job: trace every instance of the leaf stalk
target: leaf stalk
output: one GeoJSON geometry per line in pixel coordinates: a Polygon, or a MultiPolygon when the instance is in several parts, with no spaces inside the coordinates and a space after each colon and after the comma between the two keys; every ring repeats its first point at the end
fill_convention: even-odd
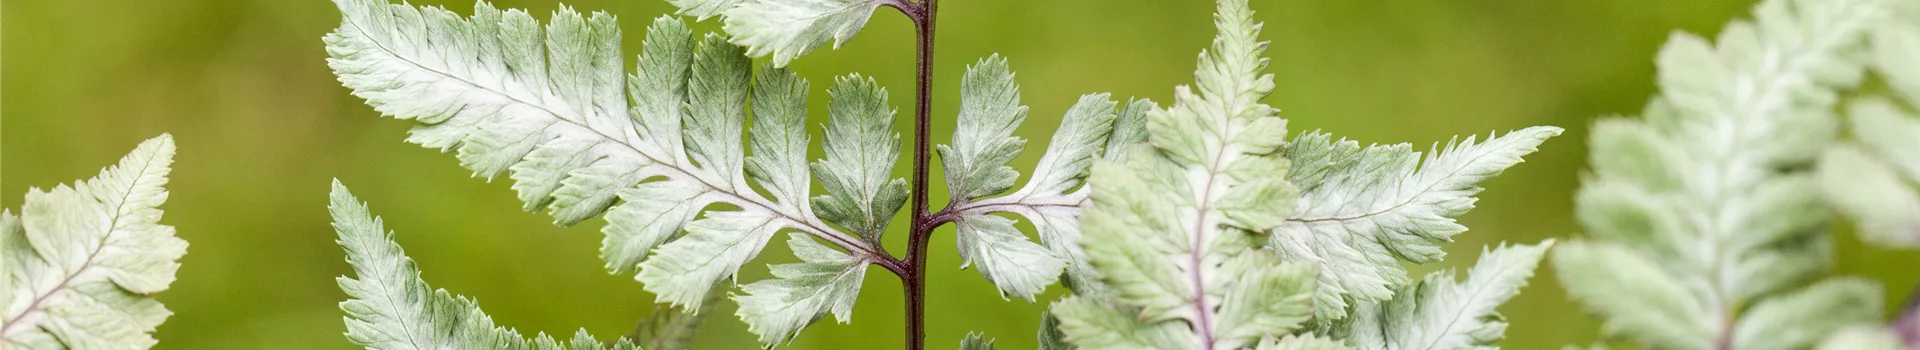
{"type": "Polygon", "coordinates": [[[934,41],[937,0],[923,0],[916,2],[905,0],[894,0],[884,4],[899,10],[915,24],[917,34],[915,136],[912,190],[912,212],[907,257],[903,260],[894,260],[892,271],[901,278],[906,296],[906,349],[920,350],[925,348],[925,286],[929,239],[934,229],[946,222],[930,211],[928,198],[930,159],[930,113],[933,71],[932,60],[934,41]]]}

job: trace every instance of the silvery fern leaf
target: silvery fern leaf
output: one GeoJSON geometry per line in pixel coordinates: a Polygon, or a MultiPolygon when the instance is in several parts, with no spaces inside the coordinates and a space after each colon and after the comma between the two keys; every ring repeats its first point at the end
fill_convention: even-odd
{"type": "Polygon", "coordinates": [[[47,190],[30,189],[17,217],[12,211],[0,211],[0,281],[0,349],[147,349],[157,344],[151,332],[172,314],[152,296],[167,289],[174,279],[188,243],[175,236],[175,228],[158,223],[163,214],[159,207],[170,197],[165,187],[175,149],[171,136],[164,134],[141,143],[115,165],[101,171],[95,178],[47,190]]]}
{"type": "Polygon", "coordinates": [[[866,265],[861,260],[820,244],[807,236],[795,234],[791,236],[789,244],[804,263],[774,265],[771,270],[776,279],[763,280],[742,286],[742,295],[736,298],[741,305],[737,312],[742,319],[747,320],[754,333],[761,335],[761,341],[766,344],[776,344],[790,341],[807,325],[830,313],[841,323],[851,322],[851,310],[857,300],[860,285],[865,277],[866,265]]]}
{"type": "MultiPolygon", "coordinates": [[[[1836,146],[1820,159],[1818,176],[1829,203],[1854,221],[1856,230],[1869,242],[1888,247],[1920,248],[1920,196],[1913,184],[1920,182],[1920,116],[1884,98],[1868,97],[1851,102],[1848,115],[1850,127],[1858,146],[1836,146]]],[[[1909,1],[1896,3],[1899,7],[1898,17],[1884,22],[1870,30],[1871,56],[1870,66],[1882,76],[1907,106],[1920,106],[1920,70],[1913,63],[1920,59],[1920,5],[1909,1]]]]}
{"type": "Polygon", "coordinates": [[[848,41],[861,30],[877,8],[890,2],[886,0],[749,0],[726,12],[725,30],[734,34],[733,43],[749,47],[749,53],[755,56],[771,56],[774,65],[784,67],[792,61],[831,40],[836,48],[848,41]]]}
{"type": "Polygon", "coordinates": [[[1091,296],[1072,296],[1056,302],[1050,307],[1050,313],[1058,317],[1061,337],[1074,348],[1087,349],[1165,349],[1169,350],[1196,349],[1197,343],[1186,325],[1176,322],[1146,322],[1137,317],[1137,308],[1117,304],[1091,296]]]}
{"type": "Polygon", "coordinates": [[[1877,282],[1859,278],[1837,277],[1822,280],[1798,289],[1761,300],[1747,308],[1739,318],[1732,335],[1732,344],[1745,344],[1744,349],[1779,350],[1806,348],[1819,343],[1839,330],[1879,320],[1884,298],[1877,282]]]}
{"type": "Polygon", "coordinates": [[[814,206],[822,218],[835,223],[873,241],[878,241],[892,218],[906,202],[908,191],[904,178],[891,178],[891,172],[900,154],[899,135],[893,131],[894,110],[888,104],[886,91],[871,79],[856,75],[836,80],[836,85],[828,91],[832,97],[824,146],[826,158],[812,164],[813,171],[821,174],[823,186],[829,194],[814,198],[814,206]]]}
{"type": "MultiPolygon", "coordinates": [[[[1855,229],[1863,240],[1885,247],[1920,248],[1920,194],[1915,193],[1909,182],[1883,160],[1857,147],[1845,145],[1838,145],[1828,149],[1819,160],[1817,176],[1828,203],[1853,220],[1855,229]]],[[[1865,118],[1855,108],[1854,125],[1874,124],[1865,118]]]]}
{"type": "Polygon", "coordinates": [[[1030,241],[1015,227],[1012,219],[986,214],[970,214],[955,219],[959,253],[965,264],[974,266],[982,275],[999,286],[1002,296],[1011,293],[1027,300],[1031,300],[1058,277],[1066,262],[1052,251],[1030,241]]]}
{"type": "MultiPolygon", "coordinates": [[[[1177,86],[1173,106],[1147,112],[1143,137],[1117,127],[1109,139],[1145,139],[1119,157],[1094,162],[1090,201],[1081,216],[1083,238],[1079,242],[1107,293],[1069,297],[1052,306],[1065,340],[1090,349],[1302,349],[1347,348],[1347,343],[1314,335],[1316,331],[1340,331],[1335,325],[1350,312],[1351,298],[1376,305],[1394,297],[1396,288],[1413,295],[1381,308],[1425,317],[1421,323],[1370,326],[1380,348],[1391,348],[1382,332],[1392,330],[1393,342],[1431,340],[1447,348],[1480,346],[1502,336],[1493,308],[1513,294],[1528,276],[1542,248],[1517,248],[1514,260],[1503,250],[1465,285],[1458,285],[1446,274],[1410,287],[1400,261],[1432,262],[1444,257],[1438,245],[1466,229],[1452,220],[1472,207],[1478,183],[1517,163],[1560,128],[1537,126],[1478,142],[1472,137],[1429,152],[1424,159],[1407,145],[1365,147],[1315,132],[1287,141],[1286,121],[1271,107],[1259,102],[1274,89],[1273,75],[1264,74],[1266,42],[1257,41],[1260,30],[1244,0],[1222,0],[1214,19],[1220,34],[1201,56],[1194,86],[1177,86]],[[1463,288],[1494,293],[1461,297],[1463,288]],[[1452,316],[1459,324],[1440,321],[1452,316]]],[[[1116,125],[1140,123],[1121,116],[1116,125]]]]}
{"type": "Polygon", "coordinates": [[[976,332],[969,332],[962,341],[959,347],[960,350],[995,350],[994,340],[983,336],[976,332]]]}
{"type": "Polygon", "coordinates": [[[1088,191],[1083,185],[1090,164],[1111,146],[1129,145],[1144,141],[1144,114],[1154,106],[1147,100],[1133,100],[1116,112],[1116,104],[1105,94],[1085,94],[1066,114],[1029,182],[1017,191],[996,197],[1012,188],[1019,174],[1006,164],[1022,152],[1027,141],[1012,134],[1026,117],[1027,107],[1020,104],[1018,87],[1006,60],[995,54],[970,66],[962,81],[961,109],[952,144],[938,146],[952,199],[943,213],[957,225],[962,258],[999,287],[1003,295],[1011,294],[1030,301],[1065,272],[1068,285],[1081,293],[1094,293],[1096,288],[1083,252],[1074,244],[1080,237],[1077,220],[1088,191]],[[989,214],[996,212],[1023,216],[1038,229],[1042,244],[1033,244],[1008,219],[989,214]]]}
{"type": "Polygon", "coordinates": [[[1092,203],[1082,215],[1085,237],[1080,243],[1104,283],[1113,289],[1111,303],[1089,295],[1070,297],[1053,306],[1067,340],[1083,348],[1234,349],[1253,346],[1266,337],[1290,334],[1312,315],[1315,272],[1311,268],[1281,263],[1278,255],[1260,248],[1260,232],[1285,216],[1292,195],[1294,189],[1284,178],[1284,122],[1274,109],[1257,101],[1273,90],[1272,75],[1265,75],[1264,42],[1257,42],[1258,29],[1244,0],[1221,1],[1215,18],[1220,35],[1203,55],[1195,87],[1177,87],[1175,103],[1168,109],[1149,112],[1149,145],[1132,151],[1124,163],[1097,161],[1092,172],[1092,203]]]}
{"type": "Polygon", "coordinates": [[[1001,193],[1012,188],[1019,175],[1008,163],[1024,149],[1026,140],[1012,134],[1025,119],[1029,108],[1020,104],[1020,93],[1007,60],[996,54],[970,65],[962,79],[962,99],[956,128],[950,144],[937,146],[946,174],[949,190],[955,200],[970,200],[1001,193]]]}
{"type": "Polygon", "coordinates": [[[1317,132],[1304,133],[1289,143],[1290,178],[1302,191],[1293,204],[1293,214],[1272,230],[1271,245],[1290,260],[1315,262],[1323,266],[1318,301],[1320,317],[1331,319],[1343,318],[1351,299],[1376,303],[1394,297],[1393,289],[1411,282],[1399,260],[1421,263],[1439,262],[1445,254],[1440,245],[1467,229],[1453,220],[1472,209],[1481,182],[1522,161],[1521,157],[1535,151],[1540,143],[1563,132],[1558,127],[1534,127],[1489,137],[1478,144],[1474,136],[1430,150],[1424,158],[1407,144],[1360,147],[1356,141],[1331,141],[1331,135],[1317,132]]]}
{"type": "Polygon", "coordinates": [[[1435,350],[1479,349],[1492,346],[1504,337],[1507,322],[1495,309],[1517,294],[1527,283],[1537,265],[1554,242],[1549,240],[1537,245],[1504,246],[1484,252],[1463,282],[1456,282],[1452,270],[1430,273],[1423,281],[1396,290],[1396,298],[1384,303],[1361,303],[1346,325],[1347,340],[1360,349],[1435,350]]]}
{"type": "Polygon", "coordinates": [[[724,29],[733,35],[730,42],[747,47],[749,54],[756,57],[771,55],[774,66],[783,67],[831,40],[837,49],[861,30],[877,8],[883,5],[895,5],[895,0],[667,0],[679,8],[679,14],[695,16],[702,20],[715,16],[724,16],[724,29]]]}
{"type": "MultiPolygon", "coordinates": [[[[904,184],[875,169],[891,169],[898,147],[884,93],[869,78],[844,78],[834,86],[825,158],[810,168],[821,173],[828,196],[811,198],[805,122],[807,83],[783,69],[768,68],[755,75],[743,49],[714,34],[697,41],[685,24],[669,16],[652,21],[637,62],[639,74],[625,75],[616,20],[603,12],[585,16],[565,7],[544,28],[526,12],[476,4],[473,17],[463,18],[445,9],[392,4],[377,0],[338,0],[344,23],[326,38],[330,65],[343,83],[383,114],[419,122],[408,141],[457,153],[463,165],[486,177],[506,172],[529,209],[549,208],[558,224],[570,225],[605,213],[602,257],[611,273],[634,275],[659,301],[686,310],[702,310],[713,288],[730,288],[734,274],[781,231],[798,231],[846,250],[865,264],[885,256],[875,244],[886,220],[904,203],[904,184]],[[829,219],[853,233],[826,224],[829,219]]],[[[778,330],[785,326],[755,325],[756,330],[778,330]]]]}
{"type": "Polygon", "coordinates": [[[1684,349],[1707,349],[1714,336],[1716,319],[1707,318],[1708,304],[1692,297],[1688,286],[1662,268],[1623,245],[1614,243],[1573,241],[1561,244],[1552,255],[1552,261],[1563,285],[1596,288],[1578,292],[1579,301],[1589,309],[1598,310],[1608,317],[1601,330],[1607,334],[1631,334],[1633,338],[1649,344],[1659,344],[1684,349]]]}
{"type": "Polygon", "coordinates": [[[1878,0],[1767,0],[1754,7],[1754,22],[1735,21],[1721,31],[1717,47],[1693,35],[1675,33],[1658,55],[1660,94],[1648,107],[1643,119],[1606,119],[1592,131],[1592,172],[1577,195],[1578,215],[1591,242],[1571,242],[1558,249],[1553,260],[1566,290],[1591,310],[1607,318],[1606,332],[1659,348],[1702,349],[1790,349],[1811,346],[1817,339],[1804,334],[1823,334],[1877,318],[1878,286],[1832,280],[1809,283],[1831,264],[1831,238],[1825,232],[1828,217],[1810,167],[1836,134],[1836,120],[1830,112],[1838,99],[1836,89],[1854,86],[1862,76],[1863,55],[1856,51],[1865,34],[1890,8],[1878,0]],[[1801,316],[1788,331],[1779,321],[1801,316]],[[1800,313],[1807,308],[1828,308],[1817,314],[1800,313]]]}
{"type": "Polygon", "coordinates": [[[543,333],[530,340],[512,329],[496,326],[471,298],[455,295],[443,289],[433,290],[421,277],[417,266],[392,239],[393,233],[385,230],[380,219],[372,215],[365,204],[361,202],[336,180],[333,185],[329,207],[340,244],[347,253],[347,260],[353,267],[355,278],[340,277],[336,280],[350,298],[339,305],[347,314],[347,336],[352,343],[370,349],[390,350],[437,349],[539,349],[543,350],[592,349],[638,350],[638,346],[623,338],[608,347],[581,329],[567,344],[543,333]]]}

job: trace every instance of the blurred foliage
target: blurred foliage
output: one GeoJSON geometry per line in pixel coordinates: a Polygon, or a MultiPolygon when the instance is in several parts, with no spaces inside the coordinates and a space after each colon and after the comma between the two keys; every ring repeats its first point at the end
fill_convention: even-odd
{"type": "MultiPolygon", "coordinates": [[[[0,142],[0,205],[17,208],[26,190],[90,175],[145,138],[171,131],[180,144],[166,217],[192,245],[172,291],[159,296],[177,314],[157,332],[163,349],[345,349],[336,277],[349,271],[327,221],[327,179],[337,176],[368,200],[435,285],[474,297],[503,324],[528,332],[567,332],[583,326],[603,338],[628,333],[650,308],[651,297],[632,279],[605,273],[596,255],[601,236],[597,219],[568,229],[553,226],[546,215],[521,212],[506,179],[473,179],[449,156],[401,142],[408,122],[383,119],[332,79],[319,37],[339,24],[333,4],[323,0],[82,1],[6,0],[0,3],[0,142]]],[[[1295,130],[1325,129],[1366,142],[1444,142],[1449,136],[1554,124],[1570,131],[1491,182],[1445,264],[1415,268],[1417,272],[1472,264],[1481,246],[1502,241],[1530,242],[1576,234],[1570,199],[1585,162],[1585,129],[1599,115],[1637,112],[1654,91],[1652,57],[1671,30],[1712,33],[1730,18],[1745,17],[1749,1],[1580,0],[1531,2],[1486,0],[1345,1],[1256,1],[1280,87],[1268,102],[1281,108],[1295,130]]],[[[1168,101],[1174,85],[1190,82],[1195,56],[1211,37],[1211,2],[1192,0],[947,0],[940,9],[934,141],[943,143],[951,131],[963,65],[996,52],[1010,57],[1032,115],[1020,133],[1034,140],[1015,168],[1031,167],[1060,116],[1080,93],[1103,92],[1168,101]]],[[[956,344],[969,330],[978,330],[1010,349],[1032,348],[1039,312],[1061,292],[1056,285],[1037,304],[1002,300],[976,272],[959,270],[950,228],[936,234],[929,300],[929,344],[956,344]]],[[[885,10],[852,43],[801,58],[791,67],[814,83],[813,119],[824,122],[826,81],[856,71],[875,77],[890,90],[905,127],[913,84],[911,25],[895,11],[885,10]]],[[[1549,269],[1543,267],[1531,286],[1503,309],[1512,322],[1507,349],[1542,349],[1594,341],[1598,325],[1565,299],[1549,269]]],[[[852,326],[818,323],[787,348],[889,348],[902,342],[900,283],[887,273],[870,273],[852,326]]],[[[1839,271],[1871,276],[1888,286],[1889,305],[1897,305],[1919,277],[1903,267],[1920,263],[1913,254],[1868,249],[1844,234],[1839,271]]],[[[617,14],[627,30],[625,50],[637,54],[644,23],[671,10],[660,0],[565,0],[577,9],[617,14]]],[[[752,348],[755,339],[723,304],[701,333],[700,348],[752,348]]],[[[783,249],[768,249],[742,279],[765,277],[764,264],[792,260],[783,249]]],[[[545,14],[561,5],[554,0],[514,0],[495,3],[545,14]]],[[[425,0],[466,13],[470,0],[425,0]]],[[[904,235],[896,231],[886,243],[904,253],[904,235]]],[[[712,19],[695,28],[718,30],[712,19]]]]}

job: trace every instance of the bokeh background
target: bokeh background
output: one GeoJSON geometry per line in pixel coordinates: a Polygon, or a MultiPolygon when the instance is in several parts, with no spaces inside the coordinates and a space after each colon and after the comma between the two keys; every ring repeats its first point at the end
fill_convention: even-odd
{"type": "MultiPolygon", "coordinates": [[[[6,0],[0,3],[0,148],[0,205],[17,208],[26,190],[89,177],[142,140],[164,132],[175,134],[179,147],[165,220],[192,244],[176,284],[160,297],[176,314],[157,331],[161,349],[347,349],[335,277],[349,272],[325,212],[328,181],[336,176],[372,204],[434,285],[476,298],[501,324],[525,331],[569,334],[581,326],[604,339],[626,333],[650,310],[652,298],[630,276],[608,275],[597,257],[600,221],[556,228],[545,214],[521,212],[506,179],[473,179],[451,156],[401,142],[410,123],[382,118],[333,80],[320,37],[338,25],[338,12],[323,0],[83,1],[6,0]]],[[[1580,231],[1571,215],[1571,196],[1584,166],[1586,127],[1598,116],[1636,113],[1654,90],[1652,56],[1672,30],[1714,34],[1724,21],[1746,15],[1750,0],[1578,0],[1529,2],[1492,0],[1334,1],[1255,1],[1279,87],[1266,101],[1281,108],[1295,130],[1325,129],[1363,142],[1431,144],[1454,136],[1540,125],[1563,125],[1569,132],[1486,186],[1478,208],[1461,220],[1473,229],[1447,248],[1451,259],[1415,272],[1469,265],[1487,244],[1569,237],[1580,231]]],[[[940,8],[934,142],[947,141],[963,66],[995,52],[1010,57],[1032,114],[1019,133],[1034,140],[1015,166],[1024,169],[1036,161],[1059,117],[1079,94],[1101,92],[1169,101],[1173,85],[1191,82],[1195,56],[1213,34],[1208,0],[948,0],[940,8]]],[[[1038,317],[1059,286],[1035,303],[1003,300],[975,271],[959,270],[950,227],[934,236],[928,338],[933,348],[951,347],[968,331],[982,331],[1008,349],[1032,348],[1038,317]]],[[[855,71],[875,77],[890,90],[903,127],[912,108],[912,25],[896,12],[883,9],[859,36],[838,50],[823,48],[791,66],[813,83],[814,120],[823,121],[827,81],[855,71]]],[[[1508,349],[1545,349],[1592,342],[1599,325],[1569,301],[1545,267],[1521,296],[1502,308],[1510,320],[1508,349]]],[[[898,280],[877,268],[869,274],[851,326],[824,321],[810,328],[788,349],[894,348],[902,342],[902,297],[898,280]]],[[[1916,280],[1914,254],[1867,249],[1848,235],[1841,237],[1838,272],[1871,276],[1889,286],[1888,303],[1896,306],[1916,280]]],[[[625,50],[637,55],[643,25],[672,9],[662,0],[565,0],[579,10],[616,13],[627,30],[625,50]]],[[[705,324],[698,347],[717,349],[753,348],[754,340],[725,304],[705,324]]],[[[777,243],[743,273],[748,281],[765,276],[764,263],[793,260],[777,243]]],[[[557,0],[502,0],[496,4],[546,14],[562,5],[557,0]]],[[[425,0],[466,14],[473,0],[425,0]]],[[[904,252],[904,233],[888,236],[891,251],[904,252]]],[[[717,31],[712,19],[695,28],[717,31]]]]}

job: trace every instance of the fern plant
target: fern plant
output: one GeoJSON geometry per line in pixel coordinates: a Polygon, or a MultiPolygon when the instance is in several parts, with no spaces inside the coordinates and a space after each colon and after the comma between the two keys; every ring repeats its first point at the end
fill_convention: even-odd
{"type": "MultiPolygon", "coordinates": [[[[782,344],[829,314],[846,323],[870,264],[896,274],[906,285],[908,348],[921,349],[927,243],[935,227],[953,223],[962,261],[998,287],[1002,296],[1030,300],[1058,279],[1077,295],[1056,304],[1039,333],[1045,347],[1203,349],[1309,347],[1457,349],[1490,346],[1505,328],[1495,308],[1519,290],[1551,242],[1491,249],[1464,283],[1447,271],[1413,282],[1400,263],[1433,263],[1445,256],[1439,245],[1467,230],[1452,219],[1471,210],[1479,182],[1497,174],[1562,130],[1546,126],[1456,141],[1423,155],[1405,144],[1365,147],[1313,131],[1290,140],[1277,110],[1259,103],[1274,87],[1246,0],[1222,0],[1216,18],[1221,35],[1202,57],[1196,87],[1180,87],[1170,108],[1137,98],[1120,104],[1105,94],[1087,94],[1071,107],[1024,186],[1009,163],[1028,143],[1012,134],[1028,113],[1007,60],[993,55],[967,67],[952,144],[929,147],[930,60],[936,0],[671,0],[686,15],[723,18],[729,36],[710,34],[697,41],[682,21],[669,16],[652,21],[634,75],[625,75],[616,20],[605,12],[586,16],[563,7],[544,28],[525,12],[478,4],[470,18],[439,8],[389,4],[381,0],[337,0],[344,24],[326,37],[331,66],[344,84],[383,114],[420,122],[407,141],[452,152],[479,177],[509,176],[528,210],[548,209],[561,226],[605,216],[602,256],[612,274],[631,274],[671,310],[662,310],[635,336],[612,343],[615,348],[679,348],[704,310],[724,294],[740,305],[737,314],[767,347],[782,344]],[[920,52],[912,180],[890,177],[902,150],[884,89],[858,74],[834,80],[824,131],[825,158],[808,163],[807,83],[780,67],[820,45],[848,41],[878,7],[900,8],[919,28],[920,52]],[[773,278],[734,286],[736,273],[782,231],[800,262],[772,265],[773,278]],[[908,253],[898,258],[878,244],[895,214],[909,202],[908,253]],[[931,154],[940,154],[951,201],[935,212],[927,201],[931,154]],[[1039,242],[1015,227],[1013,215],[1033,223],[1039,242]],[[755,74],[753,56],[773,56],[755,74]],[[816,176],[826,195],[808,193],[816,176]],[[1085,183],[1096,162],[1097,181],[1085,183]]],[[[336,185],[333,218],[357,277],[341,279],[353,342],[372,348],[496,347],[557,349],[606,346],[582,331],[567,345],[543,334],[530,339],[493,324],[472,301],[430,288],[358,201],[336,185]]],[[[992,340],[970,333],[962,349],[992,349],[992,340]]]]}
{"type": "MultiPolygon", "coordinates": [[[[1857,215],[1860,230],[1873,241],[1911,245],[1915,210],[1907,188],[1891,170],[1866,158],[1857,147],[1834,145],[1840,126],[1834,107],[1863,79],[1864,65],[1871,61],[1899,90],[1911,91],[1913,51],[1912,11],[1905,21],[1889,23],[1886,14],[1903,4],[1874,0],[1765,0],[1754,8],[1752,21],[1736,21],[1726,26],[1714,44],[1691,34],[1675,33],[1658,55],[1660,94],[1648,105],[1643,119],[1610,118],[1596,123],[1592,137],[1592,168],[1578,195],[1578,214],[1588,238],[1567,243],[1553,254],[1554,264],[1567,291],[1590,310],[1606,318],[1604,333],[1624,343],[1655,349],[1805,349],[1826,341],[1831,349],[1871,349],[1884,344],[1857,334],[1826,339],[1840,330],[1878,322],[1883,298],[1880,286],[1864,279],[1824,275],[1833,262],[1830,207],[1857,215]]],[[[1854,133],[1867,145],[1891,155],[1914,151],[1889,142],[1912,144],[1913,128],[1883,99],[1853,101],[1854,133]]]]}
{"type": "Polygon", "coordinates": [[[162,204],[169,198],[165,188],[175,148],[170,135],[162,135],[141,143],[115,165],[101,171],[95,178],[47,190],[30,189],[17,216],[10,210],[0,211],[0,296],[0,349],[145,349],[157,344],[152,332],[172,314],[152,296],[169,288],[189,244],[176,236],[173,227],[160,224],[162,204]]]}
{"type": "Polygon", "coordinates": [[[473,300],[442,290],[430,290],[417,267],[385,230],[379,218],[372,216],[366,205],[360,202],[339,182],[334,181],[329,207],[340,244],[346,251],[357,278],[340,277],[338,282],[352,299],[340,305],[347,313],[348,338],[358,345],[373,349],[596,349],[642,350],[632,339],[620,338],[609,347],[582,329],[565,343],[543,333],[529,340],[512,329],[497,327],[473,300]]]}
{"type": "MultiPolygon", "coordinates": [[[[995,55],[970,66],[961,84],[962,106],[954,144],[939,146],[954,200],[937,213],[927,206],[929,53],[934,2],[774,0],[764,1],[676,1],[687,15],[726,14],[730,37],[711,33],[698,40],[681,20],[665,15],[649,26],[636,74],[626,74],[619,47],[621,33],[612,14],[558,10],[544,28],[525,11],[497,9],[481,2],[466,19],[442,8],[390,4],[382,0],[337,0],[344,23],[326,38],[331,65],[341,82],[383,114],[420,122],[407,141],[452,152],[479,177],[509,176],[528,210],[548,209],[558,225],[572,225],[596,216],[606,218],[602,255],[611,273],[632,275],[677,315],[656,316],[675,325],[645,325],[642,337],[669,333],[650,349],[683,347],[687,329],[718,296],[727,295],[740,306],[737,314],[767,346],[790,341],[803,328],[829,314],[846,323],[868,267],[874,264],[904,279],[911,304],[908,320],[909,348],[921,348],[926,245],[934,228],[955,223],[962,257],[1006,295],[1031,300],[1066,271],[1076,287],[1086,285],[1075,220],[1087,192],[1080,184],[1092,159],[1114,144],[1134,142],[1143,134],[1140,116],[1153,106],[1142,99],[1121,106],[1104,94],[1085,95],[1068,113],[1028,184],[1008,194],[1019,174],[1005,164],[1021,152],[1026,141],[1010,135],[1027,114],[1007,62],[995,55]],[[889,175],[902,150],[884,88],[857,74],[834,80],[825,128],[824,158],[808,163],[807,101],[810,85],[780,67],[830,37],[845,41],[879,5],[899,8],[923,28],[913,187],[889,175]],[[782,231],[801,262],[772,266],[774,278],[734,287],[734,275],[782,231]],[[879,245],[891,219],[912,199],[909,253],[901,259],[879,245]],[[1042,243],[1035,243],[996,212],[1025,216],[1036,224],[1042,243]],[[754,72],[750,56],[773,55],[773,62],[754,72]],[[816,176],[826,194],[810,194],[816,176]]],[[[404,341],[409,329],[454,329],[434,334],[464,339],[506,339],[503,344],[549,344],[493,328],[471,303],[443,293],[430,297],[411,269],[369,264],[407,264],[397,248],[354,247],[355,242],[380,242],[355,203],[338,189],[335,220],[359,277],[341,281],[356,299],[342,305],[354,319],[353,341],[366,347],[431,347],[442,342],[404,341]],[[399,305],[366,302],[400,295],[411,303],[399,305]]]]}
{"type": "Polygon", "coordinates": [[[1086,349],[1470,349],[1493,346],[1506,327],[1495,308],[1519,291],[1551,242],[1500,247],[1484,253],[1463,283],[1450,272],[1437,272],[1418,282],[1410,281],[1400,262],[1430,263],[1445,256],[1439,245],[1466,230],[1452,219],[1471,209],[1478,183],[1517,163],[1540,143],[1562,131],[1553,127],[1528,128],[1476,143],[1474,136],[1431,151],[1424,158],[1405,144],[1367,147],[1312,131],[1287,140],[1286,123],[1274,108],[1260,102],[1274,87],[1273,77],[1265,73],[1267,43],[1257,40],[1261,28],[1244,0],[1222,0],[1214,18],[1219,34],[1200,56],[1195,85],[1177,87],[1173,106],[1147,113],[1147,143],[1135,146],[1124,160],[1098,161],[1091,174],[1092,197],[1082,219],[1086,238],[1080,241],[1100,281],[1111,288],[1109,293],[1079,293],[1052,306],[1063,340],[1086,349]]]}

